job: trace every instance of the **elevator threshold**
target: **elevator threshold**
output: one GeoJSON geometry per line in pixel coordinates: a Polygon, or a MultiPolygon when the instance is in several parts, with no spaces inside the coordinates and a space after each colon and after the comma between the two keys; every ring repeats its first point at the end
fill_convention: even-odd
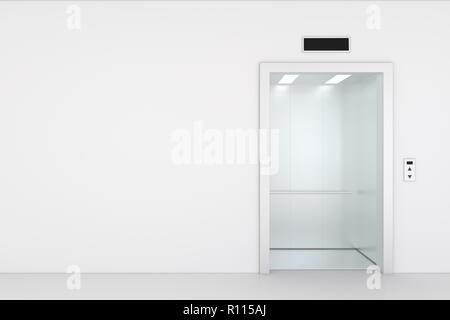
{"type": "Polygon", "coordinates": [[[366,269],[368,266],[376,264],[357,249],[352,248],[324,249],[306,249],[274,248],[270,250],[270,270],[300,270],[304,269],[313,270],[357,270],[366,269]]]}

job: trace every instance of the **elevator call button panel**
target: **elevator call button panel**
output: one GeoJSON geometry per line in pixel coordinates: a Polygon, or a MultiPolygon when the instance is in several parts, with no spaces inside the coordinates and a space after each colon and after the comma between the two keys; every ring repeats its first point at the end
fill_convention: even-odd
{"type": "Polygon", "coordinates": [[[415,181],[416,177],[416,163],[415,159],[411,158],[408,158],[404,159],[404,181],[408,182],[412,182],[415,181]]]}

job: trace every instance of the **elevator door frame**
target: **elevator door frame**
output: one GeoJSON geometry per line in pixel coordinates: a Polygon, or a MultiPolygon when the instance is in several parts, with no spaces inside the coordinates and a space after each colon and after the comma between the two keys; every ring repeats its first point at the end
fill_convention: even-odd
{"type": "MultiPolygon", "coordinates": [[[[275,72],[288,73],[363,73],[381,73],[383,77],[383,100],[382,116],[383,120],[382,141],[383,159],[381,176],[383,183],[382,193],[383,211],[382,228],[379,228],[381,242],[381,262],[379,266],[383,273],[388,274],[393,272],[393,224],[394,206],[393,202],[394,182],[394,133],[393,85],[393,63],[313,63],[296,62],[292,63],[260,63],[260,131],[270,130],[270,74],[275,72]]],[[[270,273],[270,175],[266,175],[268,171],[260,165],[260,201],[259,205],[260,225],[259,262],[259,273],[270,273]]],[[[261,145],[267,141],[260,139],[260,150],[269,150],[270,157],[270,146],[261,145]]]]}

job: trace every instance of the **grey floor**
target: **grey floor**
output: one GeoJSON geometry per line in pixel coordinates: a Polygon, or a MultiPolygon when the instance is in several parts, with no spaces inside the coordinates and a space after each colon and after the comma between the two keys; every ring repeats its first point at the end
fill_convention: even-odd
{"type": "Polygon", "coordinates": [[[272,271],[270,275],[248,274],[81,274],[81,290],[68,290],[66,284],[68,274],[0,274],[0,299],[450,299],[450,274],[405,274],[383,275],[381,279],[381,290],[369,290],[366,284],[368,276],[365,271],[272,271]]]}
{"type": "Polygon", "coordinates": [[[271,270],[282,270],[329,269],[349,269],[364,270],[375,263],[371,261],[359,251],[355,249],[270,249],[270,262],[271,270]]]}

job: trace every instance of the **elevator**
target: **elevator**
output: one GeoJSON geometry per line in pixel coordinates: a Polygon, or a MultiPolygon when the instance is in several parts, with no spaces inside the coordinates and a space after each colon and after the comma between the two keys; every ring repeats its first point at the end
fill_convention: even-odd
{"type": "Polygon", "coordinates": [[[387,74],[385,69],[365,71],[358,63],[349,68],[338,64],[328,70],[323,63],[317,72],[313,69],[319,65],[298,64],[306,70],[275,70],[266,74],[264,87],[266,113],[262,112],[262,117],[266,116],[267,129],[278,132],[278,140],[271,142],[272,157],[276,156],[277,168],[269,177],[261,177],[265,186],[262,202],[267,200],[268,222],[268,249],[261,254],[268,254],[267,269],[272,270],[352,270],[365,269],[374,265],[383,268],[385,261],[385,248],[390,246],[385,230],[389,199],[385,199],[385,191],[389,191],[389,181],[384,182],[387,176],[385,155],[386,99],[390,94],[386,89],[387,74]]]}

